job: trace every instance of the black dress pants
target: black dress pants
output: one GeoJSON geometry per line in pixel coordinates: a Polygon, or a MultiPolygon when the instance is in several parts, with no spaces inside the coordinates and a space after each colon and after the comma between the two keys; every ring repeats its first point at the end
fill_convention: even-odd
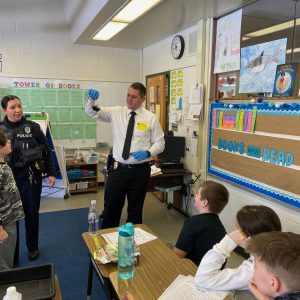
{"type": "Polygon", "coordinates": [[[117,169],[113,170],[109,173],[105,187],[104,203],[104,207],[102,229],[107,228],[115,227],[119,226],[120,219],[126,196],[128,201],[127,218],[126,222],[131,222],[135,224],[139,224],[142,223],[143,206],[151,170],[149,164],[142,164],[134,167],[129,167],[119,166],[117,169]]]}
{"type": "Polygon", "coordinates": [[[37,250],[38,250],[39,219],[40,199],[42,187],[42,180],[41,173],[36,171],[35,174],[30,176],[28,169],[24,168],[25,169],[18,169],[18,171],[13,170],[14,176],[18,187],[22,202],[25,218],[26,240],[27,249],[31,252],[37,250]]]}

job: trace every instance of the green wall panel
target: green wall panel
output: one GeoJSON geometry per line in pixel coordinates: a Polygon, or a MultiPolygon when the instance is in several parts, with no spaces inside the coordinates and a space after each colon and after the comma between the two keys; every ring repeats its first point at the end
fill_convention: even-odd
{"type": "MultiPolygon", "coordinates": [[[[0,97],[10,94],[14,94],[20,98],[25,112],[39,112],[43,111],[48,113],[51,125],[52,133],[54,139],[96,139],[96,120],[87,116],[84,109],[86,98],[86,90],[78,89],[64,89],[30,88],[0,88],[0,97]]],[[[4,116],[2,112],[0,116],[2,120],[4,116]]]]}

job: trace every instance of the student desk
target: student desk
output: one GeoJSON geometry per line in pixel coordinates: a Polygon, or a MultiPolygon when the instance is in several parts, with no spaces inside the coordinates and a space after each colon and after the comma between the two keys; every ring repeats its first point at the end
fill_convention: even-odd
{"type": "MultiPolygon", "coordinates": [[[[179,274],[194,276],[198,267],[192,262],[186,259],[179,259],[173,251],[164,243],[158,238],[154,240],[140,245],[141,254],[138,259],[139,259],[138,263],[135,267],[135,277],[131,280],[133,289],[132,292],[135,299],[157,299],[164,291],[175,279],[179,274]]],[[[90,263],[88,283],[87,296],[91,295],[93,268],[99,276],[105,288],[106,288],[105,280],[109,279],[120,299],[123,299],[122,291],[118,286],[117,264],[109,264],[103,265],[96,262],[93,258],[93,253],[95,250],[95,246],[93,240],[87,231],[82,236],[90,254],[90,263]]],[[[143,224],[139,224],[134,226],[136,226],[155,235],[150,228],[143,224]]],[[[99,230],[100,234],[116,231],[116,228],[108,228],[110,229],[99,230]]],[[[101,242],[105,244],[105,242],[101,237],[101,242]]]]}

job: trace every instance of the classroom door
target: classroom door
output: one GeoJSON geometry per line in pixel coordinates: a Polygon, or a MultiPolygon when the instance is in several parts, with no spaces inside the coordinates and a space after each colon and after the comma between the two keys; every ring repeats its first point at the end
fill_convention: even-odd
{"type": "Polygon", "coordinates": [[[151,75],[146,77],[146,83],[147,93],[146,108],[152,112],[156,114],[156,115],[159,120],[163,130],[165,133],[167,130],[167,107],[168,99],[169,73],[165,73],[157,75],[151,75]]]}

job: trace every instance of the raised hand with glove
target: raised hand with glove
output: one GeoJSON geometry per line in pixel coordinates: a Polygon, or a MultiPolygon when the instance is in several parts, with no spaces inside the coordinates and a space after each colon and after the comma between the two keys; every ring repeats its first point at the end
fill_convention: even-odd
{"type": "MultiPolygon", "coordinates": [[[[97,112],[101,109],[95,104],[94,105],[95,101],[99,98],[99,91],[94,89],[89,89],[88,92],[88,99],[91,103],[89,104],[91,109],[92,109],[91,111],[97,112]]],[[[87,109],[86,112],[88,112],[87,109]]]]}
{"type": "Polygon", "coordinates": [[[135,151],[137,152],[133,152],[132,154],[135,159],[139,161],[143,160],[150,157],[151,155],[152,154],[148,151],[135,151]]]}
{"type": "Polygon", "coordinates": [[[89,99],[94,101],[98,99],[99,97],[99,91],[94,89],[89,89],[88,92],[88,97],[89,99]]]}

